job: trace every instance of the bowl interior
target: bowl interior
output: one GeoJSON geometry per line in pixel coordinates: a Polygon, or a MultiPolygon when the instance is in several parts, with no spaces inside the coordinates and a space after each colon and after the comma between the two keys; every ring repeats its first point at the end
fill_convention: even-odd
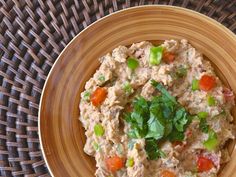
{"type": "MultiPolygon", "coordinates": [[[[95,23],[80,34],[69,44],[59,57],[50,74],[45,86],[41,100],[39,113],[40,117],[40,139],[45,159],[51,173],[55,176],[65,176],[90,177],[94,176],[95,166],[95,161],[84,153],[83,150],[85,139],[84,131],[78,119],[79,115],[79,104],[81,91],[83,91],[85,83],[92,75],[99,65],[98,58],[119,45],[129,45],[135,42],[146,40],[157,42],[160,40],[171,39],[180,39],[185,38],[189,40],[191,44],[202,52],[212,63],[218,75],[225,84],[230,86],[236,94],[236,50],[234,49],[236,45],[236,39],[233,33],[214,21],[200,14],[181,8],[165,6],[145,6],[143,7],[133,8],[116,13],[105,18],[95,23]]],[[[234,142],[230,142],[228,147],[232,155],[232,159],[224,168],[221,174],[224,174],[224,177],[233,176],[236,165],[233,160],[236,160],[236,152],[234,148],[234,142]]],[[[233,113],[236,118],[236,109],[234,108],[233,113]]]]}

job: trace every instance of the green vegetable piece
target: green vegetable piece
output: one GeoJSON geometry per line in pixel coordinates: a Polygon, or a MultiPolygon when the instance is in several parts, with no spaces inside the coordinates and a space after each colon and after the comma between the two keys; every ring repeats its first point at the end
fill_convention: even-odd
{"type": "Polygon", "coordinates": [[[187,75],[187,68],[185,66],[181,65],[181,66],[177,68],[176,75],[180,78],[181,78],[187,75]]]}
{"type": "Polygon", "coordinates": [[[156,80],[151,80],[151,84],[165,96],[171,101],[176,104],[177,104],[177,102],[175,98],[176,97],[171,96],[169,93],[162,84],[155,81],[156,80]]]}
{"type": "Polygon", "coordinates": [[[136,98],[133,103],[133,108],[134,108],[132,113],[129,113],[125,114],[125,118],[126,122],[130,123],[131,127],[131,129],[128,134],[129,137],[132,138],[140,138],[145,136],[147,132],[147,120],[149,116],[149,112],[148,101],[147,101],[142,97],[138,97],[140,98],[136,98]]]}
{"type": "Polygon", "coordinates": [[[199,119],[200,118],[196,115],[194,115],[193,117],[192,115],[192,120],[194,120],[198,121],[199,119]]]}
{"type": "Polygon", "coordinates": [[[219,143],[217,138],[217,134],[212,130],[209,130],[208,137],[209,138],[205,141],[204,142],[203,144],[206,149],[210,151],[215,150],[219,143]]]}
{"type": "Polygon", "coordinates": [[[93,147],[96,151],[99,150],[100,146],[97,144],[99,143],[93,142],[93,147]]]}
{"type": "Polygon", "coordinates": [[[171,120],[169,120],[165,122],[165,130],[164,137],[166,137],[172,132],[173,128],[173,124],[171,120]]]}
{"type": "Polygon", "coordinates": [[[146,152],[148,156],[148,159],[153,160],[154,160],[161,157],[162,158],[166,157],[166,154],[158,148],[157,141],[155,139],[151,138],[150,139],[146,139],[145,144],[146,144],[145,147],[146,152]]]}
{"type": "Polygon", "coordinates": [[[137,59],[133,58],[132,59],[131,57],[127,59],[127,65],[130,69],[135,70],[139,65],[139,63],[137,59]]]}
{"type": "Polygon", "coordinates": [[[136,127],[135,127],[128,132],[128,137],[131,138],[138,139],[136,138],[141,138],[144,136],[142,135],[141,134],[141,130],[140,130],[136,127]]]}
{"type": "Polygon", "coordinates": [[[148,132],[146,136],[145,137],[145,138],[149,138],[151,137],[157,140],[163,137],[165,132],[165,127],[164,123],[161,123],[160,119],[159,121],[157,117],[153,116],[148,120],[148,132]]]}
{"type": "MultiPolygon", "coordinates": [[[[133,139],[140,138],[145,138],[146,143],[145,148],[148,158],[152,160],[166,156],[158,147],[157,141],[167,140],[174,141],[183,141],[185,136],[184,133],[187,127],[192,120],[194,116],[192,116],[176,101],[175,97],[171,96],[169,92],[165,88],[162,84],[155,82],[157,81],[152,80],[152,85],[162,93],[158,96],[153,97],[151,101],[146,100],[142,97],[138,97],[134,99],[133,104],[133,111],[129,113],[125,113],[124,116],[125,121],[129,124],[129,129],[128,136],[133,139]]],[[[134,144],[131,140],[128,144],[128,148],[132,149],[134,144]]]]}
{"type": "Polygon", "coordinates": [[[179,132],[183,132],[184,131],[184,127],[188,122],[187,113],[185,109],[184,108],[180,108],[179,111],[178,109],[174,118],[174,123],[175,127],[179,132]]]}
{"type": "Polygon", "coordinates": [[[126,167],[133,167],[134,163],[134,159],[132,158],[128,158],[126,162],[126,167]]]}
{"type": "Polygon", "coordinates": [[[199,80],[195,79],[193,79],[192,84],[192,91],[200,90],[199,89],[199,80]]]}
{"type": "Polygon", "coordinates": [[[163,151],[159,149],[158,152],[159,150],[159,156],[162,158],[166,158],[167,156],[164,151],[163,151]]]}
{"type": "Polygon", "coordinates": [[[85,91],[83,94],[82,100],[83,99],[85,101],[89,101],[90,99],[90,95],[92,94],[88,91],[85,91]]]}
{"type": "Polygon", "coordinates": [[[98,78],[99,81],[104,82],[105,80],[105,76],[101,74],[100,74],[98,78]]]}
{"type": "Polygon", "coordinates": [[[142,97],[138,97],[138,98],[134,100],[133,104],[134,106],[134,110],[141,114],[143,114],[148,113],[149,109],[149,105],[147,104],[149,104],[147,100],[146,100],[142,97]]]}
{"type": "Polygon", "coordinates": [[[123,84],[123,88],[127,95],[129,95],[133,93],[134,91],[130,83],[129,82],[126,82],[123,84]]]}
{"type": "Polygon", "coordinates": [[[183,141],[185,136],[184,133],[185,132],[180,132],[174,128],[170,134],[169,133],[168,138],[171,142],[174,141],[183,141]]]}
{"type": "Polygon", "coordinates": [[[208,115],[208,113],[206,112],[200,112],[196,115],[201,119],[203,119],[207,117],[208,115]]]}
{"type": "Polygon", "coordinates": [[[157,46],[159,47],[152,47],[150,48],[150,52],[149,61],[151,65],[159,65],[161,61],[163,53],[163,49],[165,49],[161,46],[157,46]]]}
{"type": "Polygon", "coordinates": [[[201,118],[200,120],[199,127],[202,132],[207,133],[208,133],[209,129],[209,125],[207,123],[206,118],[201,118]]]}
{"type": "Polygon", "coordinates": [[[215,98],[209,95],[207,98],[207,102],[209,106],[215,106],[216,105],[216,101],[215,98]]]}
{"type": "Polygon", "coordinates": [[[100,124],[96,124],[94,127],[94,132],[96,136],[103,136],[104,134],[104,129],[102,125],[100,124]]]}

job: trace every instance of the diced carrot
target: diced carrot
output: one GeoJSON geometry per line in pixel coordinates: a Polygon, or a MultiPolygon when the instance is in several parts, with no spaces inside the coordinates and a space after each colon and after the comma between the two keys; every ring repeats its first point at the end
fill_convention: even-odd
{"type": "Polygon", "coordinates": [[[199,82],[199,86],[201,90],[205,91],[209,91],[214,88],[216,84],[216,80],[214,76],[207,75],[203,75],[200,80],[199,82]]]}
{"type": "Polygon", "coordinates": [[[106,98],[107,94],[107,90],[104,88],[98,87],[91,95],[90,99],[91,101],[94,106],[98,106],[102,104],[102,103],[106,98]]]}
{"type": "Polygon", "coordinates": [[[214,163],[212,162],[213,161],[205,157],[201,156],[199,156],[197,160],[197,165],[199,173],[200,172],[208,171],[214,167],[214,163]]]}
{"type": "Polygon", "coordinates": [[[163,60],[167,63],[172,63],[175,59],[175,54],[171,52],[164,52],[163,55],[163,60]]]}
{"type": "Polygon", "coordinates": [[[106,159],[106,163],[108,170],[112,171],[110,172],[115,172],[119,170],[124,167],[124,160],[120,157],[116,155],[117,156],[110,157],[106,159]]]}
{"type": "Polygon", "coordinates": [[[171,171],[167,170],[163,170],[161,173],[161,177],[176,177],[176,175],[171,171]]]}

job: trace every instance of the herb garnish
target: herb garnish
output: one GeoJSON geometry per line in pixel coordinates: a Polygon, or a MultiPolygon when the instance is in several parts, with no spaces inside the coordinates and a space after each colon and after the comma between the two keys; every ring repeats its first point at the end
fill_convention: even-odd
{"type": "Polygon", "coordinates": [[[156,96],[150,101],[146,100],[142,97],[136,98],[133,102],[133,112],[125,114],[125,119],[130,125],[130,130],[128,134],[130,138],[145,138],[146,144],[145,149],[149,159],[153,160],[164,156],[162,151],[158,147],[158,142],[163,140],[178,141],[182,141],[184,138],[184,131],[186,130],[187,126],[192,120],[192,116],[176,101],[175,97],[171,96],[169,92],[165,88],[163,85],[153,80],[152,79],[152,84],[161,94],[160,96],[156,96]]]}

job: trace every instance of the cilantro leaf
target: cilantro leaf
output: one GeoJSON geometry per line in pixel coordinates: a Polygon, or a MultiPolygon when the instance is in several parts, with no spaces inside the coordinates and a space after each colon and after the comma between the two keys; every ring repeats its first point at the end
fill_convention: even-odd
{"type": "Polygon", "coordinates": [[[136,126],[142,129],[144,122],[144,120],[142,114],[141,114],[138,112],[132,112],[131,115],[132,120],[136,121],[136,126]]]}
{"type": "Polygon", "coordinates": [[[158,118],[152,115],[150,119],[149,119],[147,123],[148,123],[148,132],[146,136],[144,137],[147,138],[153,138],[157,140],[158,139],[162,138],[164,135],[165,125],[164,127],[163,123],[160,123],[162,122],[158,120],[158,118]]]}
{"type": "Polygon", "coordinates": [[[148,111],[148,107],[149,109],[148,105],[148,101],[146,100],[142,97],[137,97],[139,98],[135,99],[133,103],[135,111],[142,112],[143,113],[147,113],[148,111]]]}
{"type": "Polygon", "coordinates": [[[177,104],[175,97],[171,96],[167,90],[166,90],[162,84],[155,81],[156,80],[151,80],[151,84],[158,90],[166,97],[174,103],[177,104]]]}
{"type": "Polygon", "coordinates": [[[184,137],[184,132],[180,132],[174,128],[173,129],[169,135],[168,134],[168,139],[171,141],[183,141],[185,136],[184,137]]]}
{"type": "Polygon", "coordinates": [[[165,157],[166,155],[165,153],[158,148],[157,141],[155,139],[151,138],[150,139],[146,139],[145,144],[146,142],[145,149],[148,156],[148,159],[153,160],[154,160],[161,157],[165,157]]]}
{"type": "Polygon", "coordinates": [[[152,80],[152,84],[156,89],[160,91],[161,95],[153,97],[151,101],[146,100],[142,97],[138,97],[134,99],[133,104],[133,112],[125,114],[125,120],[129,125],[129,129],[128,136],[134,139],[141,138],[145,138],[146,145],[145,149],[149,159],[155,159],[163,156],[163,152],[158,148],[158,141],[166,140],[173,141],[183,141],[185,136],[184,132],[189,124],[192,120],[192,116],[176,101],[175,97],[171,96],[169,92],[165,89],[163,85],[152,80]]]}
{"type": "Polygon", "coordinates": [[[146,138],[150,138],[159,139],[163,137],[164,136],[165,128],[165,121],[163,117],[162,109],[161,104],[154,101],[155,102],[151,102],[149,110],[150,110],[150,117],[147,123],[148,123],[148,135],[147,133],[146,138]]]}
{"type": "Polygon", "coordinates": [[[149,112],[148,101],[147,101],[142,97],[138,97],[140,98],[136,98],[133,103],[134,107],[134,111],[131,113],[126,113],[125,115],[125,119],[130,125],[131,129],[128,134],[130,138],[140,138],[144,137],[147,133],[148,129],[147,120],[148,122],[149,112]]]}
{"type": "Polygon", "coordinates": [[[131,129],[128,133],[128,136],[131,138],[138,139],[136,138],[141,138],[139,134],[139,130],[136,128],[131,129]]]}
{"type": "Polygon", "coordinates": [[[180,132],[183,132],[184,130],[184,126],[188,123],[187,114],[186,110],[182,107],[183,108],[178,109],[175,116],[173,121],[176,129],[180,132]]]}

